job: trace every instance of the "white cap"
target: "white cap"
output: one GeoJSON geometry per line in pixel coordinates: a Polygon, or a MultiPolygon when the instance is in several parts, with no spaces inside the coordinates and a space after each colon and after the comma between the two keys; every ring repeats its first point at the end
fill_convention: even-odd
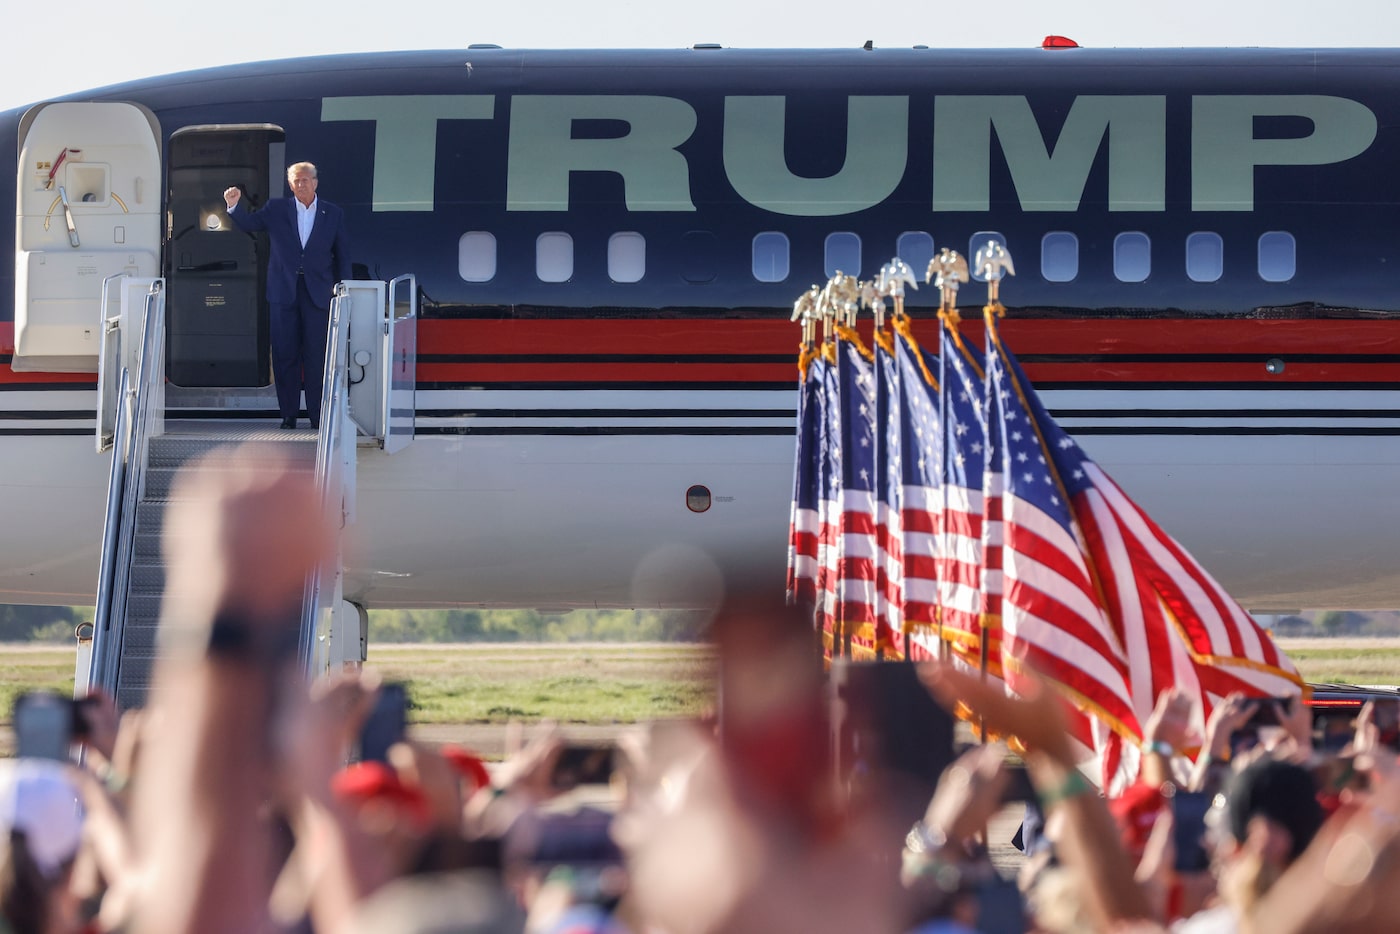
{"type": "Polygon", "coordinates": [[[45,876],[51,878],[76,855],[81,839],[84,814],[79,798],[79,790],[61,763],[40,759],[0,759],[0,832],[20,831],[25,835],[30,855],[45,876]]]}

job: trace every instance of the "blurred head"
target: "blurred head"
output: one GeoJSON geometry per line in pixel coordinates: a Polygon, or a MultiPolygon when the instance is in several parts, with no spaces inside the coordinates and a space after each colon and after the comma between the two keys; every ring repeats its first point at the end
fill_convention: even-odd
{"type": "Polygon", "coordinates": [[[1310,773],[1300,766],[1280,760],[1264,759],[1252,764],[1233,777],[1226,790],[1226,827],[1234,841],[1242,844],[1248,839],[1251,822],[1261,818],[1270,822],[1280,832],[1287,835],[1286,848],[1278,851],[1284,865],[1289,864],[1299,856],[1311,841],[1323,821],[1323,811],[1317,800],[1317,789],[1310,773]]]}
{"type": "Polygon", "coordinates": [[[1214,865],[1221,897],[1238,911],[1249,911],[1307,847],[1324,819],[1312,776],[1303,768],[1288,762],[1265,758],[1251,764],[1233,776],[1206,822],[1216,837],[1214,865]]]}
{"type": "Polygon", "coordinates": [[[373,840],[389,858],[396,872],[406,872],[417,860],[431,829],[431,816],[428,802],[421,789],[405,782],[393,768],[381,762],[360,762],[344,768],[332,778],[332,791],[336,798],[351,809],[359,829],[373,840]]]}

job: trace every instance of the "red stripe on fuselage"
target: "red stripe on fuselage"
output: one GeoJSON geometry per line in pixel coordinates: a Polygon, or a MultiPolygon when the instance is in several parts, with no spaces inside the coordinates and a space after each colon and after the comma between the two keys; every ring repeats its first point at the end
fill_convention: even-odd
{"type": "MultiPolygon", "coordinates": [[[[1400,353],[1400,319],[1008,319],[1003,325],[1003,340],[1022,358],[1031,380],[1042,383],[1251,383],[1279,385],[1322,383],[1400,383],[1400,353]],[[1282,359],[1283,373],[1268,373],[1262,355],[1282,359]],[[1037,355],[1075,356],[1084,360],[1034,361],[1037,355]],[[1336,361],[1316,359],[1328,355],[1346,356],[1336,361]]],[[[420,381],[447,383],[504,383],[594,382],[603,384],[739,382],[796,383],[797,327],[784,319],[668,318],[598,319],[581,310],[577,318],[495,319],[425,319],[419,322],[420,354],[471,357],[471,361],[419,363],[420,381]],[[731,361],[687,362],[687,355],[731,355],[731,361]],[[789,355],[794,363],[772,362],[774,356],[789,355]],[[646,355],[646,361],[618,360],[628,355],[646,355]],[[546,359],[567,354],[567,362],[546,359]],[[588,362],[591,354],[609,359],[588,362]],[[752,354],[766,359],[744,362],[752,354]]],[[[8,363],[0,363],[0,384],[95,383],[93,373],[15,372],[8,363]]],[[[936,348],[937,322],[916,318],[914,332],[927,347],[936,348]]],[[[14,354],[14,324],[0,321],[0,355],[14,354]]],[[[969,343],[982,343],[982,322],[969,320],[961,328],[969,343]]]]}

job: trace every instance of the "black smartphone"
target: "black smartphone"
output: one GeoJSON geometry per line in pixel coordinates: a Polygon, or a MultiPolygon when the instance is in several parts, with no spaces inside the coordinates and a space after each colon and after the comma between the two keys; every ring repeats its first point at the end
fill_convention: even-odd
{"type": "Polygon", "coordinates": [[[406,727],[407,693],[405,684],[400,682],[386,682],[381,686],[374,705],[361,730],[359,742],[360,761],[370,761],[387,762],[390,747],[404,739],[406,727]]]}
{"type": "Polygon", "coordinates": [[[1205,844],[1205,817],[1212,804],[1213,796],[1203,792],[1193,792],[1177,791],[1171,799],[1174,821],[1175,871],[1180,872],[1203,872],[1209,868],[1210,860],[1205,844]]]}
{"type": "Polygon", "coordinates": [[[1255,728],[1269,726],[1281,726],[1280,716],[1287,716],[1291,710],[1294,697],[1282,697],[1280,698],[1260,698],[1251,702],[1253,706],[1253,712],[1250,718],[1245,724],[1246,728],[1255,728]]]}
{"type": "Polygon", "coordinates": [[[614,767],[615,750],[612,745],[568,744],[561,750],[553,770],[551,780],[553,787],[559,790],[567,790],[581,785],[609,783],[614,767]]]}
{"type": "Polygon", "coordinates": [[[74,713],[75,708],[72,699],[46,690],[22,693],[15,701],[12,720],[15,736],[17,755],[21,758],[34,758],[67,761],[73,737],[74,713]]]}

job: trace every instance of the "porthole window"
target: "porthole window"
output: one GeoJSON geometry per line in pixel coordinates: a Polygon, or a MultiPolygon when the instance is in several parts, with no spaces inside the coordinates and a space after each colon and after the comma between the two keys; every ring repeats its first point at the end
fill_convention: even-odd
{"type": "Polygon", "coordinates": [[[1078,240],[1074,233],[1063,231],[1051,231],[1042,238],[1041,251],[1041,271],[1043,278],[1050,282],[1062,283],[1073,281],[1078,275],[1078,240]]]}
{"type": "Polygon", "coordinates": [[[1188,277],[1194,282],[1215,282],[1221,278],[1223,271],[1223,240],[1218,234],[1211,232],[1196,232],[1189,235],[1186,242],[1186,269],[1188,277]]]}
{"type": "Polygon", "coordinates": [[[1258,242],[1258,271],[1261,278],[1268,282],[1283,282],[1291,280],[1296,275],[1296,243],[1292,234],[1281,231],[1270,231],[1261,235],[1258,242]]]}
{"type": "Polygon", "coordinates": [[[975,262],[978,251],[984,249],[990,242],[994,242],[1006,249],[1006,240],[1003,234],[993,231],[979,231],[973,235],[969,241],[968,250],[965,256],[971,276],[977,282],[986,282],[986,278],[978,273],[975,262]]]}
{"type": "Polygon", "coordinates": [[[543,282],[561,283],[569,281],[573,274],[574,255],[572,238],[569,234],[561,232],[546,232],[537,237],[536,254],[536,277],[543,282]]]}
{"type": "Polygon", "coordinates": [[[861,267],[861,241],[857,234],[849,232],[837,232],[828,235],[825,242],[824,257],[825,272],[828,277],[834,276],[838,271],[846,275],[859,276],[861,267]]]}
{"type": "Polygon", "coordinates": [[[497,262],[497,244],[493,234],[482,231],[470,231],[463,234],[459,241],[459,275],[466,282],[487,282],[495,277],[497,262]]]}
{"type": "Polygon", "coordinates": [[[1124,232],[1115,237],[1113,255],[1114,275],[1119,281],[1135,283],[1145,281],[1151,273],[1151,249],[1150,240],[1144,232],[1124,232]]]}
{"type": "Polygon", "coordinates": [[[708,487],[701,485],[693,485],[686,490],[686,506],[690,511],[698,513],[705,512],[712,506],[712,494],[708,487]]]}
{"type": "Polygon", "coordinates": [[[640,281],[645,273],[645,238],[638,232],[618,232],[610,237],[608,247],[608,269],[610,280],[620,283],[631,283],[640,281]]]}
{"type": "Polygon", "coordinates": [[[896,255],[908,265],[918,281],[922,282],[929,264],[935,253],[934,239],[929,233],[917,231],[904,232],[897,238],[896,255]]]}
{"type": "Polygon", "coordinates": [[[778,232],[764,232],[756,235],[753,241],[752,265],[754,278],[761,282],[781,282],[787,279],[789,274],[789,241],[785,234],[778,232]]]}

